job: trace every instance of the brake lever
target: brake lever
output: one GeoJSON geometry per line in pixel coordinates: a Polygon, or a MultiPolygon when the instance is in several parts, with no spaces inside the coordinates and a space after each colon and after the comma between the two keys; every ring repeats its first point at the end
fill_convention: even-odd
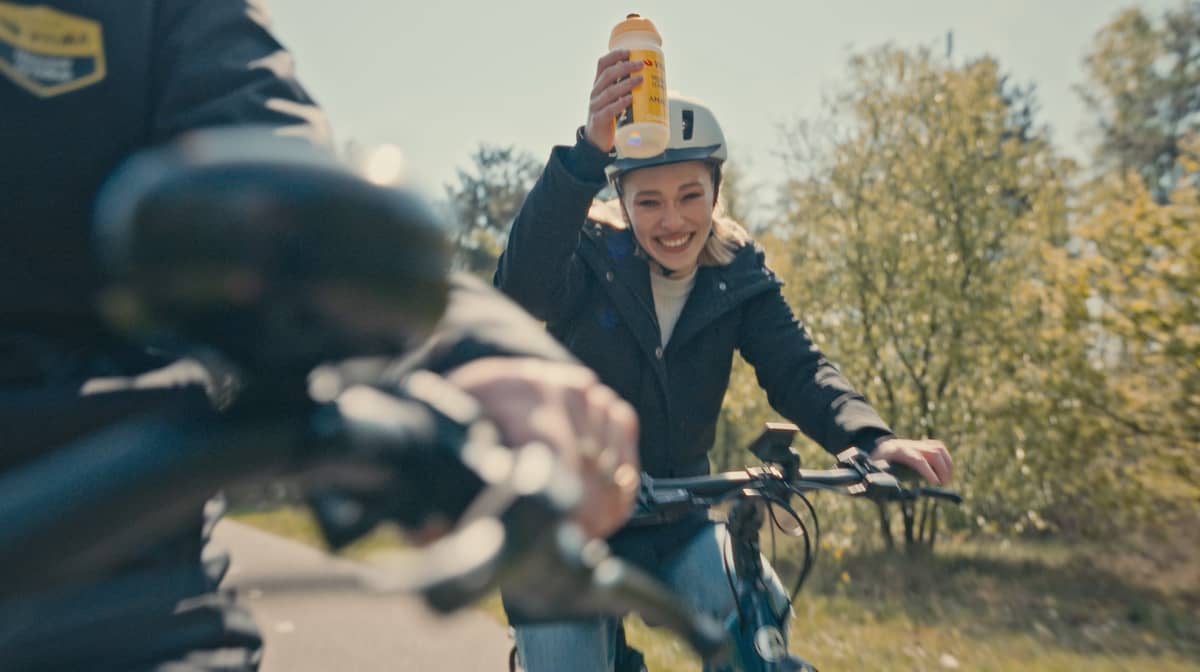
{"type": "Polygon", "coordinates": [[[864,475],[863,481],[847,487],[847,492],[852,495],[859,496],[864,496],[877,501],[892,501],[916,498],[916,493],[903,487],[893,475],[882,472],[872,472],[864,475]]]}
{"type": "Polygon", "coordinates": [[[641,478],[639,489],[633,512],[625,526],[638,527],[660,524],[677,520],[694,508],[694,498],[685,490],[656,488],[654,479],[643,471],[641,478]]]}
{"type": "Polygon", "coordinates": [[[944,500],[957,504],[962,504],[963,497],[957,492],[937,487],[918,485],[925,481],[916,470],[902,464],[890,463],[883,460],[872,460],[872,464],[884,471],[888,472],[903,484],[905,482],[913,484],[907,488],[914,496],[927,497],[944,500]]]}
{"type": "MultiPolygon", "coordinates": [[[[521,575],[528,559],[545,553],[563,519],[577,507],[583,493],[578,480],[562,470],[550,449],[535,442],[515,451],[511,459],[503,460],[509,468],[505,474],[494,473],[489,476],[494,480],[473,502],[452,532],[425,548],[409,552],[397,562],[400,568],[393,574],[403,578],[375,588],[420,593],[432,609],[444,613],[452,612],[478,600],[494,589],[521,575]]],[[[494,448],[507,454],[507,449],[494,448]]]]}
{"type": "MultiPolygon", "coordinates": [[[[923,480],[917,472],[906,465],[890,463],[883,460],[870,460],[871,465],[875,468],[880,469],[882,474],[889,476],[896,482],[896,486],[907,494],[898,499],[914,499],[918,497],[929,497],[959,504],[963,503],[963,497],[957,492],[937,487],[916,485],[923,480]],[[908,487],[904,487],[904,482],[915,483],[908,487]]],[[[868,474],[868,480],[875,476],[875,485],[879,487],[881,491],[893,489],[892,484],[886,479],[879,478],[878,474],[868,474]]]]}

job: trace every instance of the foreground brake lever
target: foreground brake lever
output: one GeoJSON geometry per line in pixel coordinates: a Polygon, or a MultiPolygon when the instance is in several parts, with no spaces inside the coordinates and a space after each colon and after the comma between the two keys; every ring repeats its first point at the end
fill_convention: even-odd
{"type": "Polygon", "coordinates": [[[578,482],[559,470],[557,461],[549,449],[539,444],[531,444],[515,451],[494,447],[490,449],[478,446],[471,449],[473,459],[493,462],[489,484],[470,507],[452,532],[426,547],[401,553],[388,577],[371,583],[371,589],[380,592],[402,591],[422,594],[429,606],[438,612],[448,613],[473,603],[501,585],[524,564],[525,557],[536,554],[537,547],[556,525],[577,506],[581,493],[578,482]]]}

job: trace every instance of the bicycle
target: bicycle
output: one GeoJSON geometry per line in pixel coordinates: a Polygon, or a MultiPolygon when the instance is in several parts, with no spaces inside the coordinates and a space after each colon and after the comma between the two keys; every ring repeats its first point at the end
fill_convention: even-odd
{"type": "MultiPolygon", "coordinates": [[[[768,423],[763,433],[748,446],[749,451],[763,461],[764,465],[709,476],[677,479],[654,479],[644,475],[638,506],[628,525],[637,526],[668,523],[698,512],[708,512],[719,505],[734,502],[726,518],[734,566],[728,576],[737,608],[723,621],[724,643],[708,651],[696,650],[709,664],[724,661],[734,672],[816,672],[816,668],[788,651],[786,619],[795,598],[814,565],[821,535],[815,509],[804,494],[818,490],[893,502],[925,496],[961,504],[960,495],[934,487],[905,488],[889,470],[887,463],[871,461],[865,453],[853,447],[837,455],[835,468],[827,470],[801,470],[799,455],[789,447],[799,428],[789,423],[768,423]],[[783,609],[774,608],[764,574],[759,537],[768,512],[776,529],[785,530],[775,514],[778,508],[788,513],[797,525],[786,532],[803,540],[804,555],[801,570],[783,609]],[[805,504],[814,526],[813,535],[789,502],[794,495],[805,504]]],[[[638,670],[641,656],[624,644],[623,632],[618,635],[617,661],[629,661],[638,670]]],[[[510,655],[510,670],[519,669],[519,659],[510,655]]]]}

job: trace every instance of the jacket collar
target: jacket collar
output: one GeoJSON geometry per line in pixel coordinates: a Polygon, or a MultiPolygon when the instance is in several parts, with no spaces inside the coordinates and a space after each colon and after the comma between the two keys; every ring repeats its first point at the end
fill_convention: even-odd
{"type": "Polygon", "coordinates": [[[684,344],[722,315],[752,296],[782,284],[762,263],[761,252],[757,245],[751,244],[739,250],[730,264],[722,267],[702,267],[698,270],[696,282],[672,334],[670,344],[684,344]]]}
{"type": "MultiPolygon", "coordinates": [[[[591,221],[584,227],[585,238],[592,245],[584,245],[586,259],[603,284],[607,285],[622,316],[628,321],[642,347],[653,360],[660,360],[655,354],[661,342],[649,276],[649,265],[637,248],[632,232],[591,221]]],[[[684,343],[723,314],[751,296],[782,284],[764,264],[760,247],[752,243],[739,250],[730,264],[722,267],[701,267],[697,272],[696,282],[672,334],[671,344],[684,343]]]]}

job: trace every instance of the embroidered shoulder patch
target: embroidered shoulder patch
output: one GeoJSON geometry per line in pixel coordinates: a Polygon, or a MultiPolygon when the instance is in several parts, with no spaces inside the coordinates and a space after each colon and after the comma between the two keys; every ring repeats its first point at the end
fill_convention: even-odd
{"type": "Polygon", "coordinates": [[[101,25],[97,21],[69,14],[44,6],[20,6],[0,0],[0,73],[17,85],[40,97],[52,97],[88,86],[103,80],[107,74],[101,25]]]}

